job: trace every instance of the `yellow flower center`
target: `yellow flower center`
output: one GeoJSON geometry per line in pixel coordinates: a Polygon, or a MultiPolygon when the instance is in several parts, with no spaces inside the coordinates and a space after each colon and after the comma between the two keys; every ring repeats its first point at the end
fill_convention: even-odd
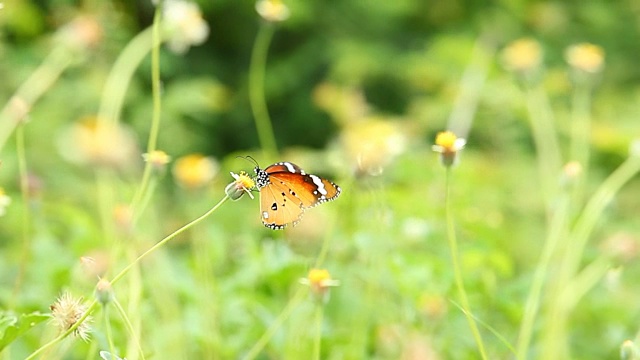
{"type": "Polygon", "coordinates": [[[453,132],[449,131],[445,131],[437,134],[435,143],[443,148],[448,151],[452,151],[454,147],[457,137],[453,132]]]}
{"type": "Polygon", "coordinates": [[[325,269],[311,269],[308,274],[308,278],[310,285],[319,287],[323,287],[323,286],[327,281],[332,279],[331,278],[330,273],[325,269]]]}
{"type": "Polygon", "coordinates": [[[242,171],[241,171],[236,180],[236,183],[246,189],[251,189],[255,186],[255,182],[254,181],[246,172],[242,171]]]}

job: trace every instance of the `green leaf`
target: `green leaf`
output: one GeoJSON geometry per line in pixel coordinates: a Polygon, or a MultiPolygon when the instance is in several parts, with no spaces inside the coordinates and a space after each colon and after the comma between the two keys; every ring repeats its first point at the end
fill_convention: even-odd
{"type": "Polygon", "coordinates": [[[34,312],[29,314],[22,314],[19,318],[12,314],[8,313],[0,313],[0,351],[1,351],[17,338],[28,331],[39,323],[50,318],[49,314],[43,314],[39,312],[34,312]]]}

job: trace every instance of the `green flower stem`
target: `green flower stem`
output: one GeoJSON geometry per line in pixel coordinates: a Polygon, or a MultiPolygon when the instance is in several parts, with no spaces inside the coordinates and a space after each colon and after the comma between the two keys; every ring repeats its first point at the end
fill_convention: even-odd
{"type": "Polygon", "coordinates": [[[209,210],[205,213],[199,217],[195,219],[173,232],[157,243],[142,254],[137,257],[134,261],[129,264],[119,273],[111,280],[111,284],[113,285],[119,281],[129,271],[148,255],[152,253],[164,245],[169,241],[186,230],[196,225],[205,219],[215,211],[225,202],[230,198],[226,194],[225,197],[209,210]]]}
{"type": "Polygon", "coordinates": [[[151,176],[142,182],[147,181],[146,190],[140,192],[143,196],[138,200],[133,199],[137,202],[137,206],[134,207],[132,201],[132,224],[135,226],[138,222],[144,211],[148,205],[152,197],[155,190],[159,183],[159,176],[151,176]]]}
{"type": "Polygon", "coordinates": [[[22,247],[21,251],[19,268],[16,276],[10,308],[14,308],[15,304],[18,300],[22,285],[29,261],[31,253],[31,236],[29,235],[31,223],[31,208],[28,181],[28,175],[24,129],[23,124],[16,129],[16,153],[18,165],[20,181],[20,186],[22,197],[22,201],[24,205],[22,213],[21,225],[22,247]]]}
{"type": "Polygon", "coordinates": [[[609,258],[605,256],[600,256],[595,260],[584,268],[581,272],[576,275],[564,290],[561,298],[561,302],[566,308],[570,309],[576,306],[579,300],[598,284],[599,284],[602,279],[611,266],[611,262],[609,258]]]}
{"type": "Polygon", "coordinates": [[[450,195],[451,185],[451,168],[447,166],[446,175],[446,197],[445,199],[446,207],[447,229],[449,245],[450,248],[456,286],[459,293],[462,308],[470,327],[482,359],[487,359],[484,344],[480,333],[471,311],[467,294],[465,289],[461,271],[458,261],[458,252],[452,208],[452,203],[450,195]]]}
{"type": "Polygon", "coordinates": [[[471,56],[471,59],[462,76],[459,87],[459,92],[453,104],[453,107],[447,122],[447,128],[460,136],[465,137],[468,133],[477,110],[489,69],[494,60],[495,47],[486,39],[481,37],[475,42],[471,56]]]}
{"type": "Polygon", "coordinates": [[[108,308],[109,307],[105,306],[103,308],[103,317],[106,329],[106,337],[109,349],[110,354],[116,354],[114,345],[113,341],[113,337],[111,325],[109,317],[109,313],[108,308]]]}
{"type": "Polygon", "coordinates": [[[572,232],[566,240],[568,245],[559,271],[555,295],[556,301],[552,301],[548,316],[549,320],[544,331],[545,337],[544,354],[543,358],[558,358],[566,355],[566,328],[568,319],[573,306],[578,300],[581,293],[569,293],[567,289],[578,288],[584,289],[587,286],[571,285],[587,283],[594,277],[595,270],[583,273],[582,278],[588,280],[580,280],[576,275],[588,240],[596,224],[599,217],[621,187],[640,171],[640,156],[632,155],[621,165],[603,182],[590,199],[576,222],[572,232]]]}
{"type": "Polygon", "coordinates": [[[567,326],[570,312],[577,304],[581,298],[601,281],[610,267],[610,260],[603,256],[595,260],[563,287],[558,290],[551,309],[547,316],[547,322],[543,332],[545,335],[543,349],[542,359],[550,359],[571,358],[567,345],[567,326]]]}
{"type": "Polygon", "coordinates": [[[289,301],[287,305],[271,325],[243,358],[245,360],[250,360],[255,359],[280,327],[289,317],[295,308],[299,305],[303,298],[307,293],[306,289],[304,287],[300,287],[289,301]]]}
{"type": "Polygon", "coordinates": [[[573,190],[573,198],[575,209],[578,209],[579,204],[583,201],[584,191],[589,165],[590,152],[589,149],[591,125],[590,108],[591,101],[590,98],[590,87],[585,84],[578,84],[573,94],[572,123],[572,130],[570,150],[570,160],[578,162],[582,168],[582,174],[576,178],[573,190]]]}
{"type": "Polygon", "coordinates": [[[541,256],[535,271],[533,281],[526,301],[522,323],[520,329],[517,346],[517,359],[522,360],[526,359],[533,331],[533,327],[540,305],[541,292],[547,278],[548,271],[552,256],[555,252],[561,239],[566,237],[567,227],[569,215],[569,198],[568,194],[564,194],[559,200],[557,208],[551,220],[550,229],[543,248],[541,256]]]}
{"type": "Polygon", "coordinates": [[[546,95],[541,85],[526,90],[526,101],[529,114],[533,137],[538,155],[538,165],[541,181],[543,196],[548,214],[551,214],[561,166],[560,152],[553,119],[553,115],[546,95]]]}
{"type": "Polygon", "coordinates": [[[46,350],[62,341],[64,339],[71,334],[88,318],[92,311],[96,309],[99,304],[97,300],[93,300],[93,302],[88,306],[87,310],[80,319],[68,329],[60,334],[58,336],[42,346],[29,355],[25,360],[31,360],[44,353],[46,350]]]}
{"type": "Polygon", "coordinates": [[[113,303],[116,309],[122,318],[124,322],[130,337],[132,338],[136,345],[140,354],[141,360],[146,360],[139,340],[138,335],[133,326],[126,312],[115,297],[113,299],[113,303]]]}
{"type": "Polygon", "coordinates": [[[315,331],[316,331],[314,340],[313,351],[313,360],[321,360],[321,344],[322,334],[323,312],[324,307],[322,303],[317,303],[315,311],[315,331]]]}
{"type": "Polygon", "coordinates": [[[111,70],[106,80],[98,114],[99,121],[112,126],[118,123],[124,100],[129,84],[136,70],[155,45],[165,39],[155,39],[154,34],[155,21],[153,26],[146,29],[136,35],[126,46],[122,51],[111,70]]]}
{"type": "MultiPolygon", "coordinates": [[[[127,287],[128,294],[127,295],[127,314],[122,310],[118,309],[118,311],[127,325],[127,329],[131,334],[128,339],[126,350],[124,350],[124,345],[122,351],[127,354],[132,354],[136,352],[142,353],[141,345],[139,340],[142,335],[141,324],[142,313],[141,308],[142,295],[144,287],[142,281],[141,267],[138,263],[131,271],[128,276],[127,287]]],[[[133,262],[137,256],[135,248],[130,246],[126,248],[126,259],[133,262]]],[[[114,293],[112,299],[116,308],[120,305],[114,293]]]]}
{"type": "Polygon", "coordinates": [[[265,72],[269,45],[276,27],[269,23],[263,23],[260,27],[252,52],[249,73],[249,91],[250,103],[253,114],[260,143],[265,157],[272,159],[277,158],[278,152],[275,138],[266,102],[264,86],[265,78],[265,72]]]}
{"type": "Polygon", "coordinates": [[[27,111],[32,108],[37,101],[53,84],[57,80],[61,73],[71,65],[73,61],[73,52],[63,46],[59,46],[52,50],[42,63],[31,75],[17,90],[0,112],[0,151],[2,150],[7,140],[15,128],[23,118],[22,110],[27,111]]]}
{"type": "MultiPolygon", "coordinates": [[[[228,200],[228,196],[226,196],[213,207],[205,213],[167,236],[145,252],[139,256],[132,262],[128,265],[117,275],[111,280],[111,285],[114,285],[122,278],[133,268],[138,265],[140,261],[153,252],[167,243],[167,242],[191,227],[199,223],[210,215],[219,208],[222,204],[228,200]]],[[[25,359],[28,360],[33,359],[45,351],[45,350],[61,341],[74,331],[91,313],[98,305],[98,300],[93,300],[85,313],[75,324],[55,338],[38,349],[28,357],[25,359]]]]}
{"type": "Polygon", "coordinates": [[[640,171],[640,156],[636,155],[630,155],[625,162],[616,169],[600,186],[588,202],[583,212],[577,221],[572,236],[572,247],[566,254],[564,263],[566,264],[565,273],[563,278],[567,280],[573,277],[577,271],[587,242],[599,218],[606,207],[621,188],[640,171]]]}
{"type": "MultiPolygon", "coordinates": [[[[160,62],[159,51],[161,40],[160,24],[161,22],[161,9],[158,5],[155,11],[152,29],[151,68],[152,89],[153,103],[152,119],[147,146],[147,155],[156,150],[161,118],[161,92],[160,69],[160,62]]],[[[149,184],[153,168],[153,164],[147,160],[144,168],[142,181],[135,194],[132,203],[132,207],[134,214],[138,214],[143,210],[138,207],[148,189],[149,184]]]]}

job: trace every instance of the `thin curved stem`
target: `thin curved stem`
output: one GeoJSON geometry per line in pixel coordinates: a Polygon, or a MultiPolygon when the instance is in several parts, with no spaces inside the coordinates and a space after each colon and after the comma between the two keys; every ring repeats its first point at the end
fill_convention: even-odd
{"type": "Polygon", "coordinates": [[[471,311],[459,263],[458,258],[458,251],[454,223],[451,197],[450,199],[451,168],[447,166],[446,177],[446,197],[445,201],[446,205],[447,230],[449,243],[456,286],[459,294],[463,311],[466,317],[482,359],[487,359],[484,344],[480,333],[471,311]]]}
{"type": "Polygon", "coordinates": [[[265,78],[265,72],[269,45],[274,32],[274,26],[269,23],[264,23],[260,27],[252,52],[251,61],[249,72],[249,94],[251,107],[253,114],[260,143],[265,156],[270,159],[277,157],[278,152],[275,138],[266,102],[264,86],[265,78]]]}
{"type": "Polygon", "coordinates": [[[120,54],[109,74],[106,81],[99,109],[98,116],[99,121],[112,126],[118,123],[124,100],[129,84],[135,71],[154,46],[153,26],[137,34],[127,45],[120,54]]]}
{"type": "Polygon", "coordinates": [[[545,242],[540,259],[536,268],[530,290],[525,305],[523,318],[519,334],[517,346],[517,359],[522,360],[526,359],[533,332],[533,326],[540,307],[540,300],[542,291],[547,275],[552,256],[556,250],[562,237],[566,235],[570,203],[568,194],[563,194],[560,200],[551,222],[549,233],[545,242]]]}
{"type": "Polygon", "coordinates": [[[73,52],[63,47],[57,47],[46,57],[42,63],[31,75],[17,90],[0,112],[0,151],[2,150],[11,133],[41,96],[49,89],[62,73],[66,69],[73,63],[73,52]]]}
{"type": "Polygon", "coordinates": [[[88,307],[86,311],[81,318],[76,321],[70,328],[60,334],[56,337],[36,350],[24,360],[30,360],[34,359],[45,351],[51,347],[55,345],[74,332],[90,315],[92,311],[96,308],[98,304],[98,300],[94,300],[88,307]]]}
{"type": "Polygon", "coordinates": [[[324,308],[322,304],[316,304],[315,315],[315,334],[313,352],[313,360],[321,360],[321,345],[322,333],[323,311],[324,308]]]}
{"type": "Polygon", "coordinates": [[[225,202],[230,198],[226,194],[225,197],[213,207],[205,213],[199,217],[186,224],[161,240],[142,254],[129,264],[119,273],[110,281],[112,285],[121,279],[129,271],[135,266],[143,259],[147,256],[155,251],[164,245],[169,241],[186,230],[196,225],[202,221],[210,215],[215,211],[225,202]]]}
{"type": "Polygon", "coordinates": [[[114,296],[113,303],[118,312],[122,318],[129,333],[129,334],[133,339],[137,347],[140,354],[141,360],[145,360],[144,352],[143,352],[140,341],[134,328],[131,322],[124,309],[114,296]]]}
{"type": "MultiPolygon", "coordinates": [[[[29,261],[31,250],[30,223],[31,225],[31,208],[28,181],[28,174],[24,128],[24,124],[21,124],[16,131],[16,154],[18,163],[22,201],[24,205],[21,222],[22,222],[21,234],[22,238],[22,247],[18,271],[14,285],[12,303],[17,302],[29,261]]],[[[12,304],[9,308],[13,308],[12,304]]]]}
{"type": "Polygon", "coordinates": [[[306,293],[306,288],[300,287],[283,310],[267,330],[243,358],[245,360],[250,360],[255,359],[280,327],[289,317],[295,308],[299,305],[302,300],[302,298],[306,293]]]}
{"type": "MultiPolygon", "coordinates": [[[[156,150],[161,118],[161,91],[160,68],[160,62],[159,51],[161,40],[160,24],[161,22],[161,8],[157,5],[154,17],[154,21],[152,27],[151,69],[153,105],[152,118],[147,146],[147,155],[156,150]]],[[[152,174],[153,164],[148,161],[145,164],[142,181],[135,194],[132,203],[132,208],[137,217],[141,211],[140,204],[149,187],[149,183],[152,174]]]]}

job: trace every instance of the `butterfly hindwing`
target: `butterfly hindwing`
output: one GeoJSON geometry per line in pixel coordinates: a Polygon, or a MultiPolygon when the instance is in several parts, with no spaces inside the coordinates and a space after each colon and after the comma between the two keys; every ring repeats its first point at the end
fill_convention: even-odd
{"type": "Polygon", "coordinates": [[[272,165],[263,170],[257,167],[255,170],[257,187],[260,192],[261,218],[265,226],[275,229],[281,229],[290,223],[297,224],[306,209],[336,198],[341,194],[341,188],[329,180],[314,175],[305,173],[300,167],[288,162],[280,162],[272,165]]]}
{"type": "Polygon", "coordinates": [[[264,225],[273,229],[283,229],[287,224],[291,223],[295,224],[300,221],[304,211],[301,200],[290,194],[288,189],[281,184],[273,183],[268,186],[266,186],[260,190],[260,205],[261,219],[264,225]]]}

